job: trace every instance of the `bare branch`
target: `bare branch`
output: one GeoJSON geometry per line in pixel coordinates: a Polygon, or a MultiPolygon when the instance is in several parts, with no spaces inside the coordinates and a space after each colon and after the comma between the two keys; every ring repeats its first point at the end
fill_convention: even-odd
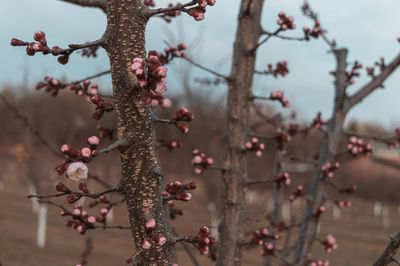
{"type": "Polygon", "coordinates": [[[119,188],[118,187],[114,187],[114,188],[107,189],[98,193],[93,194],[89,193],[74,192],[70,191],[60,193],[51,195],[47,195],[43,196],[39,195],[29,195],[26,197],[31,198],[36,198],[40,199],[53,198],[59,197],[67,195],[77,195],[82,197],[97,198],[98,198],[103,195],[114,192],[118,192],[119,188]]]}
{"type": "Polygon", "coordinates": [[[104,148],[99,151],[99,154],[106,153],[115,149],[117,149],[121,146],[125,145],[127,143],[124,140],[120,139],[119,139],[112,144],[104,148]]]}
{"type": "Polygon", "coordinates": [[[265,35],[278,38],[285,40],[303,41],[307,40],[306,39],[305,37],[296,37],[284,36],[277,34],[272,33],[267,31],[263,31],[262,34],[265,35]]]}
{"type": "Polygon", "coordinates": [[[275,36],[283,29],[279,28],[274,32],[269,34],[268,34],[266,38],[257,44],[255,47],[248,51],[248,53],[254,53],[258,48],[269,40],[272,36],[275,36]]]}
{"type": "Polygon", "coordinates": [[[107,1],[105,0],[59,0],[61,1],[73,4],[78,5],[85,7],[96,7],[102,9],[104,13],[106,13],[107,7],[107,1]]]}
{"type": "Polygon", "coordinates": [[[368,134],[360,133],[352,131],[344,131],[343,133],[348,136],[354,136],[358,138],[361,138],[368,139],[380,142],[389,143],[387,142],[392,142],[397,140],[397,137],[395,136],[387,136],[368,134]]]}
{"type": "Polygon", "coordinates": [[[382,70],[380,74],[363,87],[357,92],[349,98],[349,104],[350,108],[359,103],[360,102],[377,88],[378,88],[383,85],[382,84],[388,77],[400,64],[400,53],[391,63],[382,70]]]}
{"type": "Polygon", "coordinates": [[[180,57],[184,59],[193,65],[197,67],[214,75],[218,77],[222,78],[226,80],[227,80],[231,79],[229,77],[216,72],[210,69],[199,64],[188,58],[180,57]]]}
{"type": "Polygon", "coordinates": [[[197,4],[197,0],[192,0],[192,1],[182,5],[178,3],[177,5],[165,8],[152,9],[148,9],[145,11],[145,15],[148,19],[149,18],[156,15],[170,12],[177,11],[188,12],[188,10],[184,7],[187,7],[192,6],[197,4]]]}
{"type": "Polygon", "coordinates": [[[104,75],[110,74],[111,72],[111,70],[107,70],[93,75],[91,76],[86,77],[86,78],[71,82],[69,83],[76,83],[74,84],[80,83],[86,81],[84,80],[92,79],[100,77],[104,75]]]}
{"type": "Polygon", "coordinates": [[[399,233],[394,237],[390,237],[391,239],[390,243],[388,245],[385,250],[379,258],[373,265],[374,266],[385,266],[394,261],[398,263],[398,260],[394,257],[400,247],[400,233],[399,233]]]}

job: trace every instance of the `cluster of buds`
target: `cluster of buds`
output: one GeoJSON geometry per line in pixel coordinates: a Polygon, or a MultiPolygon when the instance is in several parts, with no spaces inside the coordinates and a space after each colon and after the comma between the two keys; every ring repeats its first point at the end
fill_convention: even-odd
{"type": "Polygon", "coordinates": [[[154,233],[156,227],[156,223],[155,219],[151,218],[145,223],[145,227],[148,235],[146,239],[143,240],[142,247],[144,249],[149,249],[154,245],[156,245],[161,246],[165,244],[167,240],[163,235],[159,235],[155,234],[154,233]]]}
{"type": "Polygon", "coordinates": [[[215,238],[209,236],[210,230],[208,227],[204,226],[202,227],[201,227],[198,233],[194,238],[192,241],[193,245],[197,248],[202,255],[206,255],[210,252],[208,251],[213,248],[216,243],[216,242],[215,238]]]}
{"type": "Polygon", "coordinates": [[[207,156],[203,153],[200,153],[199,149],[194,149],[192,153],[194,156],[194,157],[191,162],[195,167],[196,165],[195,172],[196,174],[200,174],[209,166],[213,164],[214,162],[213,158],[209,157],[205,157],[207,156]]]}
{"type": "Polygon", "coordinates": [[[174,125],[183,133],[188,133],[189,129],[187,125],[179,122],[181,121],[185,122],[189,122],[193,121],[194,117],[194,115],[187,110],[187,109],[183,107],[176,111],[176,112],[174,116],[174,125]]]}
{"type": "MultiPolygon", "coordinates": [[[[131,71],[135,74],[139,81],[139,87],[144,88],[148,87],[152,91],[157,94],[161,94],[167,90],[166,82],[167,70],[162,64],[159,59],[158,53],[155,51],[150,51],[148,55],[147,61],[141,58],[134,58],[131,67],[131,71]]],[[[144,101],[149,104],[151,103],[152,96],[149,90],[144,97],[144,101]]]]}
{"type": "MultiPolygon", "coordinates": [[[[85,234],[86,230],[94,227],[92,226],[98,221],[103,219],[93,216],[89,216],[88,212],[87,211],[83,209],[82,205],[78,204],[74,206],[74,208],[72,212],[67,211],[66,209],[62,209],[60,212],[61,217],[62,216],[72,216],[72,220],[68,220],[66,224],[67,227],[71,227],[77,230],[80,234],[85,234]]],[[[107,214],[108,209],[106,213],[102,208],[100,212],[102,217],[103,216],[105,215],[103,213],[107,214]]]]}
{"type": "Polygon", "coordinates": [[[304,187],[302,185],[298,185],[296,189],[297,190],[295,190],[290,194],[289,199],[291,201],[293,201],[300,197],[304,194],[304,187]]]}
{"type": "Polygon", "coordinates": [[[185,58],[187,57],[187,53],[183,51],[187,48],[185,43],[182,43],[175,46],[168,47],[164,49],[164,54],[162,53],[158,53],[158,55],[160,62],[164,65],[170,63],[173,59],[177,57],[180,58],[185,58]]]}
{"type": "Polygon", "coordinates": [[[276,240],[279,238],[278,234],[269,234],[269,230],[265,227],[260,230],[255,230],[252,237],[251,242],[258,245],[263,246],[271,240],[276,240]]]}
{"type": "Polygon", "coordinates": [[[332,163],[328,162],[321,167],[321,172],[324,177],[333,178],[334,174],[333,171],[334,171],[339,168],[340,164],[338,162],[332,163]]]}
{"type": "Polygon", "coordinates": [[[351,207],[351,201],[339,201],[337,200],[334,202],[335,204],[338,208],[351,207]]]}
{"type": "Polygon", "coordinates": [[[158,142],[158,146],[162,147],[166,147],[169,151],[171,151],[175,149],[180,147],[180,142],[178,141],[172,140],[174,141],[168,141],[170,140],[160,137],[158,137],[157,142],[158,142]]]}
{"type": "Polygon", "coordinates": [[[183,183],[179,181],[175,181],[168,184],[166,188],[166,192],[163,192],[163,196],[167,201],[174,200],[188,201],[191,199],[192,195],[186,191],[196,189],[197,185],[196,182],[192,182],[188,184],[183,184],[183,183]]]}
{"type": "Polygon", "coordinates": [[[152,97],[151,104],[152,107],[161,106],[161,107],[166,109],[171,107],[172,103],[170,99],[169,98],[165,98],[162,94],[157,94],[151,91],[150,92],[152,93],[152,97]]]}
{"type": "Polygon", "coordinates": [[[99,154],[98,147],[100,142],[99,138],[95,136],[90,136],[87,141],[90,147],[83,147],[80,151],[72,149],[71,145],[65,144],[61,146],[61,152],[67,156],[68,158],[64,163],[56,167],[56,171],[60,174],[66,173],[67,177],[73,180],[78,182],[87,179],[87,174],[88,170],[86,165],[82,162],[90,162],[94,156],[95,158],[99,154]]]}
{"type": "Polygon", "coordinates": [[[262,150],[264,150],[265,146],[264,144],[259,142],[259,139],[257,137],[253,137],[251,140],[251,141],[246,142],[245,146],[247,151],[254,151],[256,156],[259,157],[263,156],[262,155],[262,150]]]}
{"type": "Polygon", "coordinates": [[[270,99],[272,100],[276,100],[280,102],[283,107],[289,107],[290,105],[290,103],[287,98],[284,97],[284,90],[282,89],[280,90],[271,92],[270,95],[270,99]]]}
{"type": "MultiPolygon", "coordinates": [[[[168,22],[166,23],[170,23],[174,17],[179,16],[181,13],[181,11],[177,10],[172,10],[168,12],[166,12],[160,15],[160,18],[164,19],[164,21],[168,22]]],[[[172,8],[174,6],[171,2],[169,5],[168,3],[168,8],[172,8]]]]}
{"type": "Polygon", "coordinates": [[[100,120],[104,113],[106,112],[110,112],[114,110],[114,104],[112,103],[106,103],[99,95],[95,95],[90,98],[90,99],[92,103],[96,105],[96,109],[92,116],[95,120],[100,120]]]}
{"type": "Polygon", "coordinates": [[[320,22],[317,20],[315,20],[315,22],[312,30],[311,30],[307,27],[303,27],[304,37],[306,41],[310,40],[310,36],[314,38],[317,38],[325,32],[320,28],[320,22]]]}
{"type": "Polygon", "coordinates": [[[291,16],[287,17],[285,13],[283,12],[279,12],[278,17],[279,15],[279,20],[277,22],[278,25],[280,25],[280,29],[282,30],[286,30],[289,29],[293,30],[297,27],[296,26],[293,22],[294,22],[294,18],[291,16]]]}
{"type": "Polygon", "coordinates": [[[64,84],[63,84],[57,79],[45,76],[47,77],[44,78],[44,82],[40,82],[36,85],[36,89],[39,90],[43,88],[44,88],[45,91],[51,93],[52,96],[57,96],[60,89],[61,89],[65,88],[64,84]]]}
{"type": "Polygon", "coordinates": [[[359,139],[354,136],[353,136],[349,138],[349,143],[347,147],[347,148],[350,153],[355,156],[365,154],[365,155],[369,155],[373,150],[373,148],[371,144],[364,143],[362,139],[359,139]]]}
{"type": "Polygon", "coordinates": [[[316,128],[319,129],[324,125],[326,124],[326,122],[323,118],[322,120],[322,116],[321,112],[318,112],[315,118],[314,118],[312,123],[311,126],[316,128]]]}
{"type": "Polygon", "coordinates": [[[283,150],[284,146],[284,144],[288,143],[291,139],[290,135],[283,131],[284,130],[278,129],[275,134],[275,138],[276,140],[277,146],[279,150],[283,150]]]}
{"type": "Polygon", "coordinates": [[[85,95],[90,96],[97,95],[98,93],[98,85],[96,84],[91,84],[91,81],[87,79],[82,82],[82,84],[77,83],[73,83],[67,84],[63,83],[59,80],[55,78],[45,76],[44,81],[37,83],[36,88],[38,90],[44,88],[45,91],[51,93],[52,96],[57,96],[59,92],[59,90],[67,88],[67,87],[76,94],[80,96],[85,95]]]}
{"type": "MultiPolygon", "coordinates": [[[[76,194],[71,190],[66,186],[66,185],[61,182],[60,182],[56,184],[56,191],[65,193],[66,194],[76,194]]],[[[83,192],[88,194],[89,192],[87,184],[85,182],[81,182],[80,184],[79,182],[78,189],[81,190],[83,192]]]]}
{"type": "Polygon", "coordinates": [[[103,139],[108,138],[109,140],[113,140],[114,136],[113,135],[116,130],[114,129],[110,129],[100,125],[97,125],[98,135],[100,139],[103,139]]]}
{"type": "MultiPolygon", "coordinates": [[[[35,56],[36,52],[40,52],[44,54],[48,54],[50,53],[56,56],[60,54],[59,51],[61,48],[57,46],[55,46],[52,48],[48,47],[47,42],[45,35],[45,33],[41,31],[38,31],[34,33],[33,37],[36,42],[25,42],[18,39],[13,38],[11,41],[11,45],[14,46],[27,46],[26,51],[27,55],[31,56],[35,56]]],[[[67,52],[59,57],[58,58],[58,62],[61,64],[67,64],[69,59],[70,52],[67,52]]]]}
{"type": "Polygon", "coordinates": [[[327,260],[314,260],[309,262],[309,266],[329,266],[329,261],[327,260]]]}
{"type": "Polygon", "coordinates": [[[324,206],[321,206],[319,207],[315,210],[313,212],[313,216],[317,218],[326,210],[324,206]]]}
{"type": "Polygon", "coordinates": [[[380,71],[383,71],[386,67],[385,61],[383,57],[381,57],[379,61],[380,62],[375,62],[375,66],[378,66],[380,69],[380,71]]]}
{"type": "Polygon", "coordinates": [[[107,204],[108,205],[107,209],[111,209],[112,206],[109,201],[105,195],[103,195],[98,198],[99,199],[94,200],[89,203],[89,207],[92,208],[96,206],[101,203],[103,204],[107,204]]]}
{"type": "Polygon", "coordinates": [[[204,13],[205,15],[207,5],[212,6],[214,6],[216,2],[216,0],[197,0],[198,6],[197,6],[193,8],[189,9],[188,14],[193,17],[196,21],[200,21],[204,19],[204,13]]]}
{"type": "Polygon", "coordinates": [[[277,190],[280,190],[282,186],[289,186],[291,182],[290,176],[288,172],[284,172],[280,174],[276,174],[274,182],[275,180],[277,190]]]}
{"type": "Polygon", "coordinates": [[[325,251],[329,253],[336,249],[337,249],[338,245],[336,243],[336,239],[332,236],[334,235],[328,234],[326,238],[322,243],[325,249],[325,251]]]}
{"type": "Polygon", "coordinates": [[[94,83],[92,85],[91,80],[87,79],[85,80],[84,80],[82,84],[72,83],[68,85],[69,89],[74,92],[76,93],[74,94],[81,95],[94,96],[98,94],[98,85],[94,83]]]}
{"type": "Polygon", "coordinates": [[[355,80],[353,79],[356,77],[360,77],[360,73],[361,72],[357,71],[363,67],[363,65],[358,63],[358,61],[355,61],[350,71],[348,72],[346,72],[346,79],[348,84],[350,85],[354,84],[355,80]]]}
{"type": "Polygon", "coordinates": [[[275,78],[276,77],[280,75],[283,77],[287,75],[289,72],[288,68],[287,67],[287,62],[285,61],[281,61],[276,63],[275,69],[273,69],[273,65],[272,64],[268,64],[268,72],[272,74],[275,78]]]}

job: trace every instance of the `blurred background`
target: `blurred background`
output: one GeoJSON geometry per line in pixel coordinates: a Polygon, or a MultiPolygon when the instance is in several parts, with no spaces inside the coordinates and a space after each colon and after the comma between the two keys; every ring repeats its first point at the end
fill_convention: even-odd
{"type": "MultiPolygon", "coordinates": [[[[109,68],[108,57],[100,50],[97,58],[86,58],[74,53],[66,66],[60,65],[54,57],[38,55],[31,57],[26,56],[24,49],[9,46],[12,37],[30,41],[34,32],[40,30],[45,31],[49,45],[65,46],[70,43],[80,43],[99,38],[104,31],[106,20],[102,12],[88,8],[83,8],[53,0],[3,0],[0,5],[1,35],[0,89],[2,94],[24,114],[30,123],[51,146],[57,149],[65,142],[77,148],[84,146],[87,138],[98,133],[96,125],[115,129],[115,113],[106,113],[99,122],[90,118],[95,107],[84,98],[63,90],[56,98],[34,88],[47,75],[65,81],[78,80],[109,68]]],[[[0,265],[76,265],[85,249],[86,238],[92,239],[93,246],[88,265],[124,265],[125,258],[132,255],[130,233],[126,230],[101,230],[91,231],[82,236],[75,230],[65,227],[65,219],[59,215],[59,209],[51,206],[44,208],[25,196],[29,194],[52,194],[57,181],[66,179],[55,174],[54,167],[61,163],[15,116],[13,110],[0,101],[0,148],[0,257],[0,265]]],[[[331,265],[371,265],[388,243],[389,237],[400,229],[400,157],[398,148],[388,149],[386,145],[372,142],[375,152],[370,157],[343,157],[340,170],[335,176],[336,181],[344,187],[356,184],[358,189],[352,197],[331,193],[336,200],[352,200],[352,207],[340,210],[329,204],[320,229],[321,238],[331,232],[337,239],[339,248],[331,254],[326,254],[320,245],[314,244],[314,252],[321,258],[329,258],[331,265]]],[[[171,140],[180,140],[181,148],[171,151],[161,147],[160,154],[163,170],[168,180],[197,181],[199,185],[190,202],[176,205],[186,211],[172,223],[181,235],[190,234],[204,224],[214,226],[218,202],[219,172],[208,170],[201,176],[194,176],[191,164],[191,150],[198,148],[219,163],[222,159],[222,142],[225,119],[226,86],[222,84],[211,86],[197,81],[212,77],[177,58],[169,67],[167,96],[174,102],[170,109],[154,108],[159,117],[170,118],[178,107],[185,106],[195,115],[195,120],[189,124],[190,133],[183,135],[175,127],[160,125],[157,129],[158,135],[171,140]]],[[[253,113],[250,124],[257,125],[257,133],[271,136],[292,111],[297,111],[297,121],[305,127],[320,110],[324,119],[330,117],[333,101],[333,79],[328,73],[335,68],[334,59],[321,39],[305,43],[277,40],[272,40],[259,51],[257,66],[259,70],[266,69],[267,64],[288,60],[289,75],[285,78],[255,77],[254,90],[257,95],[268,96],[271,91],[283,88],[293,107],[283,111],[279,104],[262,104],[262,111],[271,121],[267,124],[253,113]]],[[[311,1],[312,8],[319,13],[322,26],[328,30],[328,36],[335,39],[339,46],[350,49],[349,63],[359,60],[365,66],[370,66],[382,56],[389,62],[398,52],[400,44],[395,39],[400,36],[399,1],[358,0],[352,1],[311,1]]],[[[166,46],[165,41],[172,44],[187,43],[189,58],[222,73],[229,73],[230,60],[235,32],[239,0],[227,1],[219,0],[214,8],[207,8],[206,19],[200,23],[187,16],[180,16],[168,24],[159,19],[151,21],[147,30],[148,49],[163,50],[166,46]]],[[[350,113],[345,128],[356,132],[393,136],[395,127],[400,125],[398,100],[400,96],[400,76],[397,70],[385,83],[385,90],[378,90],[350,113]]],[[[300,12],[301,0],[266,1],[262,26],[271,31],[275,30],[278,11],[294,16],[298,29],[286,35],[302,36],[302,26],[313,26],[300,12]]],[[[271,209],[269,185],[250,189],[247,200],[250,220],[248,231],[268,224],[262,215],[271,209]]],[[[111,183],[116,183],[120,175],[119,159],[116,152],[98,158],[89,165],[91,171],[111,183]]],[[[265,142],[266,148],[262,158],[250,157],[250,177],[266,178],[272,175],[275,146],[274,142],[265,142]]],[[[296,136],[288,146],[288,151],[310,158],[320,149],[321,133],[312,131],[307,138],[296,136]]],[[[292,166],[293,187],[287,189],[289,193],[297,184],[310,184],[315,170],[299,163],[292,166]]],[[[283,197],[282,213],[284,221],[299,220],[305,203],[299,200],[290,205],[287,197],[283,197]]],[[[125,205],[116,207],[108,218],[110,224],[128,224],[125,205]]],[[[245,265],[259,265],[262,259],[257,248],[246,253],[245,265]]],[[[102,92],[111,94],[110,78],[106,76],[95,80],[102,92]]],[[[363,72],[349,91],[355,91],[369,80],[363,72]]],[[[186,253],[180,247],[179,252],[180,265],[191,265],[186,253]]],[[[196,254],[202,265],[212,265],[211,260],[196,254]]],[[[101,186],[90,180],[93,190],[102,190],[101,186]]],[[[347,138],[343,137],[342,150],[346,150],[347,138]]],[[[157,5],[164,6],[170,2],[158,0],[157,5]]],[[[104,146],[112,140],[103,140],[104,146]]]]}

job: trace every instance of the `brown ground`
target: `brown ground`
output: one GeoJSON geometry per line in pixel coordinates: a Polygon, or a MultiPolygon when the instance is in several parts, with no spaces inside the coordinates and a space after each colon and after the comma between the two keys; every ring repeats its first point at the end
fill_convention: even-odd
{"type": "MultiPolygon", "coordinates": [[[[35,246],[37,219],[31,208],[31,202],[25,197],[27,193],[25,187],[15,181],[9,180],[0,194],[0,259],[3,266],[27,265],[32,266],[70,266],[78,263],[86,240],[74,230],[64,226],[65,218],[58,216],[58,210],[54,207],[49,208],[47,239],[46,247],[42,249],[35,246]]],[[[317,242],[314,255],[330,259],[332,265],[336,266],[359,265],[371,265],[388,243],[388,236],[399,230],[400,226],[400,216],[396,205],[390,203],[391,227],[385,231],[382,226],[382,218],[374,218],[373,213],[373,202],[359,199],[353,201],[353,207],[342,212],[342,220],[333,222],[331,207],[325,215],[320,235],[322,239],[328,232],[333,234],[338,240],[339,248],[328,256],[320,247],[317,242]]],[[[124,265],[124,260],[130,253],[130,234],[125,230],[112,230],[104,231],[89,232],[85,235],[92,237],[94,241],[94,249],[89,258],[89,266],[101,266],[124,265]]],[[[178,231],[182,234],[188,234],[195,231],[202,225],[209,224],[209,217],[203,202],[196,196],[204,192],[200,189],[193,192],[193,200],[187,204],[188,208],[184,216],[173,222],[178,231]]],[[[259,247],[246,253],[244,265],[260,265],[259,247]]],[[[127,224],[124,204],[115,210],[116,219],[115,224],[127,224]]],[[[249,217],[256,217],[260,210],[264,210],[262,201],[252,205],[249,212],[249,217]]],[[[179,255],[180,266],[192,265],[180,248],[179,255]]],[[[202,265],[213,265],[207,258],[203,257],[194,250],[202,265]]],[[[249,231],[261,223],[251,222],[249,226],[249,231]]]]}

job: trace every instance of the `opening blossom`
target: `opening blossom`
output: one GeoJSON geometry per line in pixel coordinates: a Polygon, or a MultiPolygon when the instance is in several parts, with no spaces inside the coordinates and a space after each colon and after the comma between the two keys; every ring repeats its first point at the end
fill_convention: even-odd
{"type": "Polygon", "coordinates": [[[66,172],[67,177],[72,180],[77,182],[81,182],[87,179],[88,175],[88,168],[84,163],[80,162],[76,162],[69,164],[69,165],[66,172]]]}

